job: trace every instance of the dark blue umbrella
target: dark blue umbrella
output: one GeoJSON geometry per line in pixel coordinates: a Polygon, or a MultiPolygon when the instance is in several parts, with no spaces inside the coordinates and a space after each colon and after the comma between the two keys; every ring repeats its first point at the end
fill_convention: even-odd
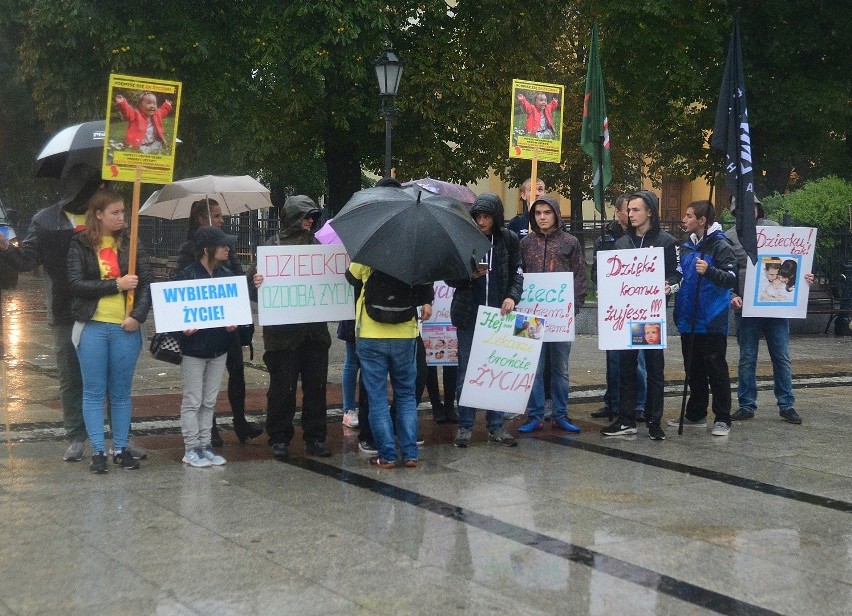
{"type": "Polygon", "coordinates": [[[477,264],[491,249],[490,241],[482,234],[463,205],[454,199],[421,191],[415,187],[406,188],[376,187],[357,192],[330,223],[342,241],[352,260],[384,272],[408,284],[430,283],[439,280],[470,278],[477,264]]]}

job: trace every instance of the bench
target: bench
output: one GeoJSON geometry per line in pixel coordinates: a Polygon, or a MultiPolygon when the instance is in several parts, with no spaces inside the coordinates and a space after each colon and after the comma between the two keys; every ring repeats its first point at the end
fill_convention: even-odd
{"type": "Polygon", "coordinates": [[[824,333],[829,333],[830,325],[839,317],[849,317],[852,313],[852,309],[846,309],[840,308],[838,300],[835,297],[830,286],[827,284],[815,282],[810,288],[808,300],[807,315],[830,315],[825,328],[824,333]]]}

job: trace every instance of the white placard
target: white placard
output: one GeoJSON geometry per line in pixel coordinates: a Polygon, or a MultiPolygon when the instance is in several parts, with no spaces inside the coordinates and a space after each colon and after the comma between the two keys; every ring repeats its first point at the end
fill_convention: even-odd
{"type": "Polygon", "coordinates": [[[816,243],[817,229],[805,227],[761,226],[756,228],[758,253],[757,266],[749,258],[747,264],[742,315],[747,317],[806,318],[809,293],[809,286],[804,280],[804,275],[812,271],[816,243]]]}
{"type": "Polygon", "coordinates": [[[443,281],[435,281],[434,286],[434,300],[432,304],[432,313],[429,320],[421,322],[421,334],[426,351],[426,360],[428,366],[454,366],[458,364],[456,328],[451,324],[451,304],[455,291],[454,287],[450,287],[443,281]]]}
{"type": "Polygon", "coordinates": [[[326,245],[312,244],[289,246],[263,246],[258,248],[258,272],[264,276],[264,281],[258,291],[258,316],[260,325],[273,325],[348,320],[355,319],[355,301],[353,289],[344,276],[350,265],[350,259],[343,245],[339,244],[326,245]]]}
{"type": "Polygon", "coordinates": [[[516,310],[523,313],[541,317],[546,320],[543,342],[574,341],[575,334],[574,274],[570,272],[557,272],[553,273],[525,273],[523,291],[520,301],[516,306],[516,310]]]}
{"type": "Polygon", "coordinates": [[[660,247],[648,248],[604,251],[597,254],[598,321],[599,350],[666,348],[666,314],[664,249],[660,247]]]}
{"type": "Polygon", "coordinates": [[[478,311],[471,352],[463,383],[459,405],[510,413],[522,413],[526,407],[534,380],[542,346],[542,338],[545,327],[544,319],[514,311],[502,317],[499,309],[481,306],[478,311]]]}
{"type": "Polygon", "coordinates": [[[150,284],[155,321],[155,329],[157,333],[221,327],[235,325],[252,324],[252,315],[246,276],[233,276],[158,283],[150,284]]]}

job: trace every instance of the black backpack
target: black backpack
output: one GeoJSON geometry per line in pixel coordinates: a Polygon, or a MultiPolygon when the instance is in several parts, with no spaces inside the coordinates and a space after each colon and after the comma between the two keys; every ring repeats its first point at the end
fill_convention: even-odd
{"type": "Polygon", "coordinates": [[[411,286],[381,271],[374,270],[366,280],[364,292],[364,306],[369,317],[378,322],[392,324],[404,323],[416,317],[416,306],[432,302],[433,285],[419,285],[411,286]]]}

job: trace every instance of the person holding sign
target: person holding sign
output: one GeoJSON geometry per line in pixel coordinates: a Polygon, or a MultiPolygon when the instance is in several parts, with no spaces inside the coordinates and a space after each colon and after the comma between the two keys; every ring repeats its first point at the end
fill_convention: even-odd
{"type": "MultiPolygon", "coordinates": [[[[549,196],[540,196],[533,202],[531,222],[532,232],[523,238],[520,243],[523,272],[528,273],[559,272],[573,272],[575,312],[584,304],[588,285],[583,250],[577,238],[564,230],[558,200],[549,196]]],[[[546,358],[550,358],[551,390],[553,405],[553,427],[569,432],[579,432],[580,428],[568,418],[567,410],[569,391],[568,365],[571,348],[571,341],[543,342],[542,351],[528,405],[528,420],[517,429],[523,433],[530,433],[543,427],[545,400],[544,377],[546,358]]]]}
{"type": "MultiPolygon", "coordinates": [[[[664,255],[665,295],[678,291],[682,277],[677,268],[677,256],[675,240],[671,235],[661,229],[659,218],[659,199],[652,191],[642,190],[629,195],[626,203],[628,223],[625,235],[616,241],[615,249],[631,249],[655,247],[663,247],[664,255]]],[[[604,436],[630,435],[637,433],[635,411],[637,394],[637,371],[640,350],[635,349],[618,350],[621,380],[619,405],[616,419],[601,431],[604,436]]],[[[645,356],[647,387],[645,415],[649,436],[652,440],[660,441],[666,438],[660,424],[663,413],[664,381],[664,350],[660,348],[646,348],[641,351],[645,356]]]]}
{"type": "MultiPolygon", "coordinates": [[[[523,292],[523,279],[519,241],[516,234],[503,228],[503,203],[497,195],[485,192],[477,198],[471,209],[471,215],[480,229],[491,241],[492,247],[485,260],[480,263],[470,279],[446,281],[448,285],[456,289],[451,306],[451,322],[457,328],[458,346],[458,371],[457,394],[460,399],[472,346],[476,317],[480,305],[499,308],[503,316],[513,311],[523,292]]],[[[511,447],[517,445],[517,441],[504,429],[505,414],[489,410],[486,414],[486,422],[489,433],[489,441],[511,447]]],[[[475,408],[458,406],[459,426],[454,445],[463,449],[469,446],[475,420],[475,408]]]]}
{"type": "MultiPolygon", "coordinates": [[[[227,355],[226,366],[228,374],[228,386],[227,391],[232,413],[234,430],[240,442],[255,438],[262,434],[262,430],[247,422],[245,414],[245,376],[242,345],[238,330],[231,334],[232,342],[227,355]]],[[[225,225],[220,204],[215,199],[201,199],[192,203],[190,210],[187,240],[179,248],[177,270],[182,271],[196,260],[197,248],[193,238],[198,229],[208,226],[213,226],[220,229],[225,225]]],[[[225,267],[234,275],[244,275],[244,270],[232,245],[229,249],[229,256],[225,267]]],[[[218,431],[214,415],[211,433],[211,443],[213,447],[221,447],[224,443],[218,431]]]]}
{"type": "MultiPolygon", "coordinates": [[[[327,409],[326,397],[329,351],[331,339],[326,322],[263,326],[264,353],[263,360],[271,377],[267,397],[267,414],[266,429],[273,455],[282,461],[289,458],[288,448],[295,434],[293,422],[296,410],[296,393],[300,378],[302,391],[302,427],[306,454],[319,457],[330,457],[331,453],[325,446],[327,409]]],[[[287,197],[280,213],[281,227],[279,234],[270,241],[269,245],[307,245],[320,243],[313,234],[319,227],[321,212],[313,200],[304,194],[287,197]]],[[[249,277],[255,284],[250,286],[255,302],[257,298],[255,290],[263,284],[263,276],[257,272],[255,264],[250,270],[249,277]]]]}
{"type": "MultiPolygon", "coordinates": [[[[183,382],[183,397],[181,407],[181,425],[185,448],[183,462],[193,467],[204,467],[223,465],[227,462],[223,457],[213,452],[211,440],[215,404],[225,371],[227,354],[232,341],[232,333],[238,329],[236,325],[204,329],[186,329],[178,336],[182,354],[181,371],[183,382]]],[[[230,248],[235,239],[214,226],[206,226],[198,229],[192,238],[196,247],[196,261],[177,274],[176,280],[193,280],[232,276],[232,272],[225,267],[229,257],[230,248]]]]}
{"type": "Polygon", "coordinates": [[[85,228],[71,239],[67,259],[68,281],[72,295],[71,314],[75,322],[72,337],[77,350],[83,381],[83,416],[93,452],[90,470],[98,474],[107,473],[107,460],[104,440],[104,399],[109,396],[114,449],[113,463],[127,469],[139,469],[139,463],[127,449],[132,412],[131,395],[132,380],[142,343],[140,324],[144,322],[151,307],[150,283],[152,276],[147,256],[141,251],[137,251],[137,274],[128,274],[130,255],[129,237],[125,229],[125,205],[121,195],[110,190],[101,188],[88,201],[85,228]],[[127,313],[125,292],[133,290],[135,298],[131,311],[127,313]]]}
{"type": "MultiPolygon", "coordinates": [[[[688,206],[682,223],[690,238],[682,245],[679,269],[684,278],[675,301],[674,318],[681,336],[681,344],[690,393],[684,417],[683,426],[705,427],[710,393],[712,391],[712,408],[715,418],[712,435],[723,436],[729,434],[731,422],[731,393],[729,372],[726,356],[731,290],[737,287],[737,262],[729,242],[725,236],[719,223],[715,222],[714,207],[709,201],[695,201],[688,206]]],[[[669,426],[678,427],[680,423],[679,419],[667,422],[669,426]]]]}

